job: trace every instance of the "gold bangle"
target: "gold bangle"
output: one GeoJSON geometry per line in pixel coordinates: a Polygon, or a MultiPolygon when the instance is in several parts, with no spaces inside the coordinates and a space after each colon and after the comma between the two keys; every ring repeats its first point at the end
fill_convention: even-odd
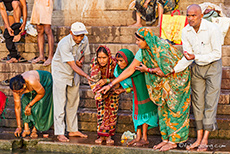
{"type": "Polygon", "coordinates": [[[21,126],[17,126],[17,128],[23,128],[21,126]]]}
{"type": "Polygon", "coordinates": [[[27,105],[29,109],[30,108],[33,107],[29,104],[27,105]]]}

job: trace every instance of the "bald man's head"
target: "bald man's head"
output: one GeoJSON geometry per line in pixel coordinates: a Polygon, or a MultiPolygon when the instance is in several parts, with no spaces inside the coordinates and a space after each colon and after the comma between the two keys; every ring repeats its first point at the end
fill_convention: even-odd
{"type": "Polygon", "coordinates": [[[201,14],[202,14],[202,12],[201,7],[197,4],[194,4],[190,5],[187,9],[187,13],[189,10],[193,10],[201,14]]]}
{"type": "Polygon", "coordinates": [[[203,17],[202,11],[200,6],[196,4],[194,4],[190,5],[187,9],[187,18],[190,26],[191,26],[197,31],[198,31],[200,26],[201,20],[203,17]]]}

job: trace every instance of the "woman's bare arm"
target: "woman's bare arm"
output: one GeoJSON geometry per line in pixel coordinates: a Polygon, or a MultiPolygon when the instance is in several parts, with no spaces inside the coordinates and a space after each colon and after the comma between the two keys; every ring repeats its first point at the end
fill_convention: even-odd
{"type": "Polygon", "coordinates": [[[15,109],[15,113],[16,119],[17,127],[14,133],[15,136],[18,137],[19,137],[21,132],[22,132],[21,119],[21,108],[20,95],[16,93],[13,92],[14,102],[15,109]]]}
{"type": "Polygon", "coordinates": [[[135,67],[140,65],[140,61],[139,61],[135,59],[133,61],[128,68],[124,70],[121,74],[108,85],[103,87],[99,92],[101,92],[105,93],[114,85],[124,80],[130,76],[135,72],[135,67]]]}

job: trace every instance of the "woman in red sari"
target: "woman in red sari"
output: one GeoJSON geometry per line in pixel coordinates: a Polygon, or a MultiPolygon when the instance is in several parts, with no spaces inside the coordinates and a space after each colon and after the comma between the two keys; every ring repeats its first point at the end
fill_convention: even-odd
{"type": "Polygon", "coordinates": [[[108,144],[114,143],[114,140],[110,139],[112,138],[110,137],[114,135],[117,121],[117,114],[119,102],[119,95],[118,95],[112,90],[106,94],[104,95],[101,94],[96,92],[97,91],[104,85],[108,84],[113,81],[114,77],[113,73],[116,65],[116,60],[111,55],[111,51],[105,46],[99,46],[97,50],[96,51],[96,56],[93,60],[92,59],[93,63],[91,67],[91,78],[95,79],[97,82],[93,84],[92,83],[90,84],[93,91],[96,94],[95,97],[97,109],[97,129],[98,139],[95,140],[96,143],[101,143],[105,140],[108,144]]]}

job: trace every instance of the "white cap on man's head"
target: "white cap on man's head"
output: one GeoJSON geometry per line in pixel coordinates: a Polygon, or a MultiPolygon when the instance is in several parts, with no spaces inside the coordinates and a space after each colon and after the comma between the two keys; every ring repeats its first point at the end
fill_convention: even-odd
{"type": "Polygon", "coordinates": [[[76,22],[71,25],[71,30],[74,36],[75,35],[88,34],[88,30],[87,32],[85,25],[83,23],[79,22],[76,22]]]}

